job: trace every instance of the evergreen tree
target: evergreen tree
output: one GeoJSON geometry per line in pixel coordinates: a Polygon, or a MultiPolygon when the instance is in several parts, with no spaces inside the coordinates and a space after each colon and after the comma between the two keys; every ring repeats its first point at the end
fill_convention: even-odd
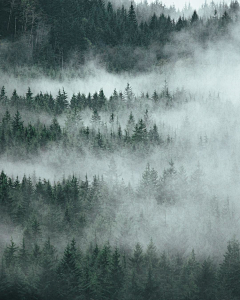
{"type": "Polygon", "coordinates": [[[2,171],[0,175],[0,205],[9,206],[11,207],[11,203],[10,188],[8,182],[8,178],[6,174],[2,171]]]}
{"type": "Polygon", "coordinates": [[[143,294],[144,288],[142,285],[143,280],[144,276],[144,260],[143,251],[141,245],[137,243],[134,250],[133,256],[129,259],[130,263],[131,269],[130,285],[131,297],[139,299],[143,299],[143,294]]]}
{"type": "Polygon", "coordinates": [[[199,288],[197,285],[197,277],[199,273],[199,265],[196,259],[195,255],[194,250],[193,250],[188,260],[183,267],[181,276],[182,290],[182,299],[197,299],[197,297],[199,293],[199,288]]]}
{"type": "Polygon", "coordinates": [[[6,87],[2,86],[0,94],[0,103],[2,103],[6,105],[7,103],[7,99],[8,101],[6,94],[5,88],[6,87]]]}
{"type": "Polygon", "coordinates": [[[146,143],[147,141],[147,131],[146,126],[143,120],[141,118],[138,123],[135,126],[132,138],[134,143],[139,142],[141,142],[146,143]]]}
{"type": "Polygon", "coordinates": [[[127,127],[128,135],[131,135],[133,132],[135,125],[135,120],[133,115],[132,112],[131,112],[129,116],[128,122],[127,123],[127,127]]]}
{"type": "Polygon", "coordinates": [[[59,285],[59,295],[60,299],[66,299],[66,297],[69,297],[73,299],[79,294],[80,287],[79,282],[80,284],[80,276],[81,276],[79,267],[78,263],[79,257],[78,252],[76,246],[76,242],[73,238],[71,245],[68,244],[64,252],[63,257],[60,263],[60,265],[58,269],[59,279],[60,280],[59,285]]]}
{"type": "Polygon", "coordinates": [[[138,24],[134,7],[132,1],[128,12],[127,20],[127,24],[128,28],[127,27],[128,37],[128,43],[133,44],[131,45],[136,45],[138,42],[138,24]]]}
{"type": "Polygon", "coordinates": [[[191,18],[191,23],[192,25],[197,23],[199,21],[199,17],[195,9],[191,18]]]}
{"type": "Polygon", "coordinates": [[[210,300],[218,299],[217,298],[216,292],[217,288],[217,282],[215,266],[214,267],[213,261],[208,258],[208,259],[203,262],[199,273],[197,276],[197,283],[199,291],[198,299],[205,300],[203,299],[210,300]]]}
{"type": "Polygon", "coordinates": [[[23,138],[24,130],[23,121],[21,121],[21,116],[19,111],[18,110],[13,118],[12,123],[12,130],[15,137],[19,139],[22,138],[23,138]]]}
{"type": "Polygon", "coordinates": [[[93,112],[93,116],[92,114],[91,120],[95,126],[96,125],[100,123],[99,122],[101,121],[101,119],[100,115],[99,115],[97,110],[94,110],[93,112]]]}
{"type": "Polygon", "coordinates": [[[16,264],[17,260],[18,247],[17,246],[13,241],[13,240],[11,237],[10,245],[7,246],[4,252],[4,259],[7,267],[14,266],[16,264]]]}
{"type": "Polygon", "coordinates": [[[155,196],[157,191],[158,185],[158,174],[156,170],[150,168],[150,164],[148,163],[144,172],[142,175],[142,179],[140,183],[139,190],[139,195],[144,198],[147,197],[155,196]]]}
{"type": "Polygon", "coordinates": [[[41,292],[41,297],[44,299],[59,299],[59,295],[57,292],[59,287],[57,284],[58,281],[56,269],[58,260],[57,259],[56,250],[55,248],[51,243],[49,238],[44,244],[42,250],[40,265],[41,267],[39,277],[39,289],[41,292]]]}
{"type": "Polygon", "coordinates": [[[29,254],[26,248],[25,241],[23,238],[22,243],[22,244],[20,248],[19,247],[18,257],[18,261],[21,268],[24,273],[28,271],[27,270],[30,260],[29,259],[29,254]]]}
{"type": "Polygon", "coordinates": [[[68,108],[69,104],[67,100],[67,95],[65,91],[64,92],[64,88],[62,92],[59,89],[58,95],[56,99],[55,108],[55,113],[58,115],[62,114],[67,108],[68,108]]]}
{"type": "Polygon", "coordinates": [[[59,140],[61,137],[61,132],[62,134],[61,128],[56,118],[57,117],[53,118],[52,122],[49,129],[50,129],[51,139],[54,140],[59,140]]]}
{"type": "Polygon", "coordinates": [[[106,98],[104,94],[103,89],[102,88],[99,92],[98,97],[98,107],[101,109],[105,107],[106,103],[106,98]]]}
{"type": "Polygon", "coordinates": [[[111,263],[110,268],[110,273],[109,282],[111,299],[121,299],[123,285],[124,283],[124,273],[120,259],[121,257],[118,248],[115,248],[115,250],[112,255],[111,263]]]}
{"type": "Polygon", "coordinates": [[[239,278],[240,274],[240,249],[239,242],[235,240],[231,240],[228,245],[226,253],[225,252],[223,263],[221,264],[219,277],[220,281],[222,287],[221,292],[229,299],[239,298],[240,296],[239,278]]]}
{"type": "Polygon", "coordinates": [[[99,286],[99,292],[98,290],[99,299],[110,299],[111,291],[110,283],[111,261],[111,250],[109,245],[104,245],[102,249],[99,254],[98,259],[99,268],[98,271],[97,280],[98,282],[96,288],[95,286],[95,291],[97,290],[97,286],[99,286]]]}
{"type": "Polygon", "coordinates": [[[31,110],[32,108],[33,110],[33,96],[32,98],[33,93],[31,91],[30,87],[28,87],[28,90],[26,94],[26,107],[31,110]]]}

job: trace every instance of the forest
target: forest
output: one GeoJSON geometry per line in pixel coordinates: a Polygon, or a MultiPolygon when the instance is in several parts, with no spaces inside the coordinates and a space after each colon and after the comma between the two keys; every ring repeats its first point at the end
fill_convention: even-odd
{"type": "MultiPolygon", "coordinates": [[[[168,8],[161,2],[156,1],[151,4],[145,2],[137,5],[133,2],[126,1],[125,5],[120,5],[121,1],[105,2],[101,0],[50,0],[0,0],[0,16],[1,24],[0,29],[1,53],[2,68],[7,71],[10,65],[14,69],[18,66],[35,65],[45,73],[55,77],[56,72],[70,65],[75,69],[91,58],[97,57],[103,66],[110,72],[132,71],[144,71],[149,69],[149,64],[160,64],[172,58],[171,52],[165,51],[166,44],[173,48],[172,37],[182,32],[190,33],[194,41],[206,47],[209,41],[213,41],[229,34],[227,29],[229,24],[238,22],[239,10],[239,1],[232,1],[230,5],[224,3],[216,4],[212,2],[208,6],[207,2],[198,13],[192,9],[190,5],[185,7],[183,11],[176,10],[175,6],[168,8]],[[149,61],[149,53],[151,53],[151,58],[149,61]]],[[[184,49],[180,56],[192,55],[184,49]]]]}
{"type": "Polygon", "coordinates": [[[181,10],[158,1],[137,3],[127,0],[109,2],[101,0],[0,0],[0,266],[0,300],[22,299],[125,300],[236,300],[240,298],[240,208],[239,201],[240,185],[240,120],[239,55],[240,7],[238,1],[227,3],[205,3],[197,11],[188,4],[181,10]]]}

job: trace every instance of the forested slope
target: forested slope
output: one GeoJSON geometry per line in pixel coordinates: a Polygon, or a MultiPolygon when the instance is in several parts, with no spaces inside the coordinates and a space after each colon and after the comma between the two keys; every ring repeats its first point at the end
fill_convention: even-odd
{"type": "Polygon", "coordinates": [[[0,0],[0,257],[0,299],[72,299],[181,300],[204,299],[235,300],[240,298],[239,282],[240,276],[240,207],[239,203],[240,161],[239,129],[240,125],[239,70],[239,2],[206,4],[196,11],[186,4],[182,11],[159,2],[138,4],[127,0],[108,2],[101,0],[0,0]]]}
{"type": "MultiPolygon", "coordinates": [[[[172,53],[164,49],[167,45],[176,48],[173,42],[175,36],[179,36],[183,33],[189,33],[194,42],[198,42],[200,47],[205,47],[209,42],[228,35],[228,25],[238,23],[239,3],[233,0],[230,5],[224,4],[206,4],[199,10],[199,14],[190,7],[186,8],[182,11],[178,11],[173,7],[169,8],[158,2],[151,4],[146,3],[137,5],[133,2],[128,1],[120,7],[111,3],[100,0],[79,0],[57,1],[31,0],[27,1],[15,0],[0,0],[0,25],[1,58],[2,68],[6,69],[10,66],[36,65],[43,68],[49,74],[53,74],[52,70],[64,69],[68,66],[79,66],[93,57],[98,59],[109,71],[116,72],[137,70],[135,71],[143,71],[164,61],[172,58],[172,53]]],[[[187,51],[182,51],[181,56],[192,55],[187,51]]]]}

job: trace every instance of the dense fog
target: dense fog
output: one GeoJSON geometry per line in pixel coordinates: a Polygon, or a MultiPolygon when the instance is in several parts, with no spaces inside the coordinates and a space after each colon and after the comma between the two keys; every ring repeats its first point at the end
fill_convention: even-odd
{"type": "MultiPolygon", "coordinates": [[[[66,258],[66,253],[75,247],[75,241],[82,252],[75,257],[78,270],[82,270],[78,278],[85,278],[83,265],[88,261],[87,252],[94,256],[94,247],[117,249],[121,252],[126,278],[131,278],[132,258],[138,251],[146,251],[146,257],[154,243],[156,253],[165,253],[172,264],[179,257],[188,263],[195,260],[195,254],[201,263],[211,256],[216,278],[231,291],[224,278],[223,263],[218,274],[216,265],[222,262],[228,244],[228,251],[239,247],[240,234],[239,173],[240,161],[240,101],[239,6],[237,2],[204,5],[197,11],[187,6],[182,10],[163,6],[158,2],[150,4],[121,1],[121,5],[129,6],[128,19],[135,8],[137,22],[150,22],[149,30],[153,30],[153,9],[155,4],[159,23],[162,19],[176,27],[162,43],[152,39],[147,46],[123,37],[124,46],[96,44],[90,38],[80,63],[77,49],[65,56],[56,42],[50,52],[48,47],[57,36],[51,36],[39,56],[31,48],[32,61],[26,61],[30,45],[24,32],[16,39],[17,32],[7,35],[11,28],[11,14],[17,14],[12,6],[9,16],[8,28],[2,31],[6,36],[0,40],[0,172],[0,237],[0,253],[3,258],[3,274],[8,267],[10,279],[20,258],[10,251],[15,245],[34,256],[37,250],[44,254],[51,241],[57,254],[66,258]],[[119,68],[124,57],[123,65],[132,51],[137,58],[132,68],[119,68]],[[51,53],[54,63],[47,69],[44,53],[51,53]],[[185,25],[180,31],[177,26],[187,9],[185,25]],[[15,55],[19,44],[21,56],[13,63],[8,60],[15,55]]],[[[69,299],[111,299],[92,291],[81,298],[73,297],[69,299]]],[[[31,262],[36,268],[36,279],[40,270],[29,257],[26,271],[23,266],[19,267],[28,279],[31,262]]],[[[114,8],[120,14],[119,2],[114,1],[106,10],[112,17],[114,8]]],[[[54,276],[62,276],[60,271],[63,261],[56,258],[54,276]]],[[[141,297],[131,296],[115,299],[154,299],[142,292],[141,297]]],[[[228,293],[229,298],[208,298],[213,299],[239,299],[235,290],[228,293]]],[[[41,18],[40,23],[49,27],[54,26],[41,18]]],[[[142,275],[140,282],[147,282],[147,275],[142,275]]],[[[197,299],[207,299],[202,293],[197,299]]],[[[37,10],[38,16],[48,18],[37,10]]],[[[175,299],[165,295],[162,299],[175,299]]],[[[35,285],[29,281],[29,286],[35,285]]]]}
{"type": "MultiPolygon", "coordinates": [[[[114,89],[125,94],[128,82],[135,100],[129,109],[126,102],[121,109],[115,113],[115,122],[109,123],[111,111],[100,111],[101,122],[97,125],[91,122],[93,111],[88,109],[80,111],[81,121],[76,125],[78,129],[85,126],[110,133],[111,129],[117,131],[117,123],[121,125],[123,132],[126,127],[131,111],[136,122],[143,118],[148,109],[148,129],[156,124],[161,137],[165,142],[169,136],[172,142],[168,145],[154,147],[149,151],[143,148],[133,152],[126,149],[117,149],[113,152],[107,151],[97,155],[81,142],[82,151],[80,155],[75,147],[61,150],[61,145],[50,145],[47,150],[41,152],[36,156],[32,156],[25,160],[17,159],[8,154],[2,154],[1,167],[8,176],[23,176],[24,174],[49,179],[53,182],[74,174],[83,180],[87,173],[90,182],[94,175],[101,176],[109,183],[109,165],[113,158],[115,162],[119,183],[123,180],[126,186],[130,183],[135,191],[140,184],[142,175],[148,163],[157,171],[160,179],[172,159],[178,174],[184,167],[191,188],[191,178],[200,166],[202,173],[204,199],[200,203],[191,197],[188,190],[180,191],[181,195],[175,207],[160,206],[150,197],[139,202],[136,195],[130,204],[128,199],[123,199],[123,205],[118,209],[113,231],[110,237],[106,231],[104,237],[106,241],[111,238],[113,245],[118,240],[125,217],[134,224],[124,239],[128,246],[137,242],[148,244],[150,235],[157,245],[164,248],[165,243],[170,247],[180,247],[183,236],[185,237],[184,250],[188,252],[194,247],[196,251],[216,252],[216,246],[219,252],[224,251],[224,244],[234,235],[238,236],[238,218],[231,218],[231,223],[227,227],[224,219],[218,221],[212,211],[212,205],[219,205],[219,210],[223,210],[228,200],[231,215],[239,210],[238,200],[239,156],[238,127],[239,123],[238,72],[239,54],[235,51],[237,42],[237,29],[233,27],[230,42],[225,45],[223,40],[216,44],[210,43],[207,49],[199,50],[198,45],[190,44],[195,54],[190,58],[176,59],[160,68],[156,67],[150,72],[142,74],[110,74],[94,62],[82,67],[89,74],[84,78],[65,79],[60,81],[41,76],[35,79],[14,78],[3,74],[1,78],[9,99],[15,87],[18,94],[24,96],[28,88],[36,95],[39,91],[50,93],[56,98],[59,89],[65,88],[69,102],[72,96],[80,92],[85,94],[98,92],[102,88],[108,100],[113,93],[114,89]],[[160,93],[167,88],[172,96],[182,91],[181,103],[174,105],[170,109],[162,106],[156,107],[151,99],[154,91],[160,93]],[[211,235],[208,227],[210,223],[215,228],[211,235]],[[140,216],[148,223],[138,221],[140,216]],[[150,98],[145,98],[148,92],[150,98]]],[[[25,124],[40,122],[49,126],[52,119],[48,113],[22,110],[21,114],[25,124]]],[[[99,224],[90,224],[90,228],[85,228],[87,241],[91,241],[92,231],[99,224]]],[[[58,119],[60,125],[66,129],[66,115],[62,114],[58,119]]],[[[10,112],[15,113],[15,109],[10,108],[10,112]]]]}

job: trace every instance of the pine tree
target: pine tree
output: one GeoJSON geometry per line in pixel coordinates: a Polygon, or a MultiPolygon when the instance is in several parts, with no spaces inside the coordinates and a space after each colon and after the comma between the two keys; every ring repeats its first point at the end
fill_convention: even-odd
{"type": "Polygon", "coordinates": [[[127,83],[127,87],[125,88],[124,95],[124,102],[125,100],[128,105],[128,108],[130,104],[134,99],[134,95],[132,91],[132,89],[129,83],[127,83]]]}
{"type": "Polygon", "coordinates": [[[146,125],[142,119],[140,119],[138,123],[135,126],[132,138],[135,143],[137,142],[141,142],[146,143],[147,141],[147,137],[148,133],[147,132],[146,125]]]}
{"type": "Polygon", "coordinates": [[[54,112],[55,110],[55,101],[52,96],[51,93],[48,98],[47,105],[47,106],[50,111],[50,112],[54,112]]]}
{"type": "Polygon", "coordinates": [[[129,258],[131,270],[130,279],[130,288],[131,294],[134,299],[143,299],[142,297],[144,289],[143,284],[142,286],[143,281],[144,271],[144,260],[143,251],[141,245],[137,243],[134,250],[133,257],[129,258]]]}
{"type": "Polygon", "coordinates": [[[159,286],[157,281],[153,274],[152,268],[150,268],[148,269],[147,280],[144,288],[143,295],[143,299],[145,299],[158,300],[159,298],[159,291],[158,293],[159,286]]]}
{"type": "Polygon", "coordinates": [[[38,244],[34,244],[34,246],[32,252],[32,260],[33,264],[38,265],[40,266],[40,262],[42,253],[40,246],[38,244]]]}
{"type": "Polygon", "coordinates": [[[24,131],[23,121],[21,121],[21,116],[18,110],[17,111],[14,117],[13,116],[12,125],[12,130],[15,137],[19,139],[23,137],[24,131]]]}
{"type": "Polygon", "coordinates": [[[28,90],[26,94],[26,107],[31,110],[32,108],[33,110],[33,96],[32,98],[33,93],[31,91],[30,87],[28,87],[28,90]]]}
{"type": "Polygon", "coordinates": [[[130,28],[130,30],[133,29],[135,29],[135,31],[138,25],[135,11],[132,1],[128,12],[128,20],[130,28]]]}
{"type": "Polygon", "coordinates": [[[18,262],[23,272],[26,273],[27,271],[27,267],[28,269],[30,259],[29,258],[29,254],[26,248],[25,241],[23,238],[22,243],[22,244],[20,248],[19,247],[18,258],[18,262]]]}
{"type": "Polygon", "coordinates": [[[99,109],[101,109],[105,107],[106,103],[106,98],[104,94],[104,93],[102,88],[99,92],[98,97],[98,105],[99,109]]]}
{"type": "Polygon", "coordinates": [[[55,105],[55,113],[58,115],[62,114],[67,108],[68,108],[69,104],[67,100],[67,95],[64,89],[63,90],[62,92],[59,90],[56,100],[55,105]]]}
{"type": "Polygon", "coordinates": [[[120,259],[121,257],[118,248],[115,248],[115,250],[112,256],[110,268],[110,278],[109,282],[110,290],[110,295],[111,299],[121,299],[121,291],[123,287],[124,281],[124,273],[122,267],[122,265],[120,259]]]}
{"type": "Polygon", "coordinates": [[[190,257],[189,258],[183,267],[181,276],[182,292],[182,298],[185,299],[197,299],[197,295],[199,294],[199,289],[197,285],[197,277],[199,273],[199,265],[196,259],[194,250],[193,250],[190,257]]]}
{"type": "Polygon", "coordinates": [[[181,16],[180,16],[176,24],[176,31],[181,31],[184,27],[184,22],[181,16]]]}
{"type": "Polygon", "coordinates": [[[16,91],[16,89],[14,89],[11,99],[11,106],[16,106],[17,110],[19,107],[20,103],[20,99],[16,91]]]}
{"type": "Polygon", "coordinates": [[[132,112],[131,112],[129,116],[129,118],[127,124],[127,129],[128,135],[132,135],[133,131],[135,127],[135,120],[133,115],[132,112]]]}
{"type": "Polygon", "coordinates": [[[191,23],[192,25],[197,23],[199,21],[199,17],[195,9],[191,18],[191,23]]]}
{"type": "Polygon", "coordinates": [[[134,7],[132,1],[128,12],[127,19],[127,23],[126,21],[127,27],[127,43],[131,45],[135,45],[140,44],[139,37],[138,28],[138,24],[134,7]]]}
{"type": "Polygon", "coordinates": [[[228,13],[225,11],[220,20],[220,28],[222,32],[223,33],[227,33],[228,31],[228,26],[232,21],[232,20],[228,13]]]}
{"type": "Polygon", "coordinates": [[[220,271],[219,278],[221,285],[223,287],[223,291],[221,288],[222,293],[224,293],[226,298],[231,299],[238,299],[240,296],[239,275],[240,277],[240,249],[239,242],[234,239],[229,242],[226,253],[225,253],[223,262],[220,266],[220,271]]]}
{"type": "Polygon", "coordinates": [[[16,264],[17,260],[18,246],[14,243],[12,238],[11,237],[10,245],[7,246],[4,252],[4,259],[7,267],[14,266],[16,264]]]}
{"type": "Polygon", "coordinates": [[[8,182],[8,178],[6,174],[5,174],[3,170],[0,175],[0,205],[9,206],[11,205],[11,203],[10,188],[8,182]]]}
{"type": "Polygon", "coordinates": [[[11,120],[11,116],[8,110],[9,109],[7,109],[2,119],[2,126],[5,127],[9,124],[11,120]]]}
{"type": "Polygon", "coordinates": [[[155,90],[152,96],[152,99],[156,104],[159,100],[159,96],[156,91],[157,90],[155,90]]]}
{"type": "Polygon", "coordinates": [[[150,197],[155,195],[157,191],[158,185],[158,175],[157,171],[153,168],[151,170],[150,165],[149,163],[148,163],[144,172],[142,175],[142,179],[140,183],[139,189],[138,191],[140,196],[144,198],[146,197],[150,197]]]}
{"type": "Polygon", "coordinates": [[[44,244],[42,250],[42,252],[40,262],[41,270],[40,268],[39,281],[39,289],[41,292],[41,297],[44,299],[59,299],[58,297],[58,293],[55,291],[58,291],[58,286],[57,284],[58,280],[56,271],[58,259],[57,261],[56,249],[55,248],[51,243],[49,238],[44,244]]]}
{"type": "Polygon", "coordinates": [[[31,228],[32,230],[33,240],[35,240],[35,243],[41,236],[41,228],[40,224],[36,218],[33,218],[31,226],[33,228],[31,228]]]}
{"type": "Polygon", "coordinates": [[[49,130],[50,128],[51,139],[57,141],[55,140],[59,140],[61,137],[61,132],[62,134],[61,128],[58,122],[56,117],[54,117],[51,124],[49,130]]]}
{"type": "Polygon", "coordinates": [[[69,246],[69,244],[68,244],[64,252],[63,257],[61,261],[58,269],[59,279],[60,280],[59,284],[59,295],[60,299],[66,299],[66,297],[69,297],[73,299],[78,295],[80,287],[80,275],[81,277],[80,270],[78,264],[79,257],[78,252],[76,246],[76,242],[74,238],[69,246]]]}
{"type": "Polygon", "coordinates": [[[158,129],[156,124],[154,124],[152,128],[151,127],[148,133],[149,140],[155,145],[159,145],[163,143],[163,142],[158,132],[158,129]]]}
{"type": "Polygon", "coordinates": [[[214,267],[213,261],[208,258],[208,259],[203,262],[201,266],[199,274],[197,276],[197,284],[199,291],[198,299],[205,300],[212,300],[217,299],[216,296],[216,292],[217,282],[215,266],[214,267]]]}
{"type": "Polygon", "coordinates": [[[169,163],[169,168],[164,170],[162,178],[160,180],[158,198],[158,202],[161,203],[165,203],[172,204],[176,202],[177,198],[176,190],[177,186],[176,184],[177,176],[177,172],[174,165],[174,162],[171,160],[169,163]]]}
{"type": "Polygon", "coordinates": [[[99,123],[101,119],[100,115],[99,115],[97,110],[94,110],[93,114],[91,118],[91,120],[95,126],[96,125],[99,124],[99,123]]]}
{"type": "Polygon", "coordinates": [[[110,275],[111,269],[110,271],[111,265],[111,250],[109,245],[104,245],[98,256],[98,266],[99,264],[97,279],[98,282],[96,288],[95,286],[95,291],[98,285],[99,285],[100,288],[99,293],[100,298],[98,299],[110,299],[111,288],[110,283],[110,275]]]}
{"type": "Polygon", "coordinates": [[[153,15],[154,16],[152,16],[150,21],[149,28],[151,29],[152,33],[153,35],[154,33],[154,31],[157,30],[158,26],[158,21],[155,11],[153,15]]]}
{"type": "Polygon", "coordinates": [[[6,87],[2,86],[0,94],[0,102],[4,104],[5,106],[7,104],[8,100],[6,94],[5,88],[6,87]]]}

